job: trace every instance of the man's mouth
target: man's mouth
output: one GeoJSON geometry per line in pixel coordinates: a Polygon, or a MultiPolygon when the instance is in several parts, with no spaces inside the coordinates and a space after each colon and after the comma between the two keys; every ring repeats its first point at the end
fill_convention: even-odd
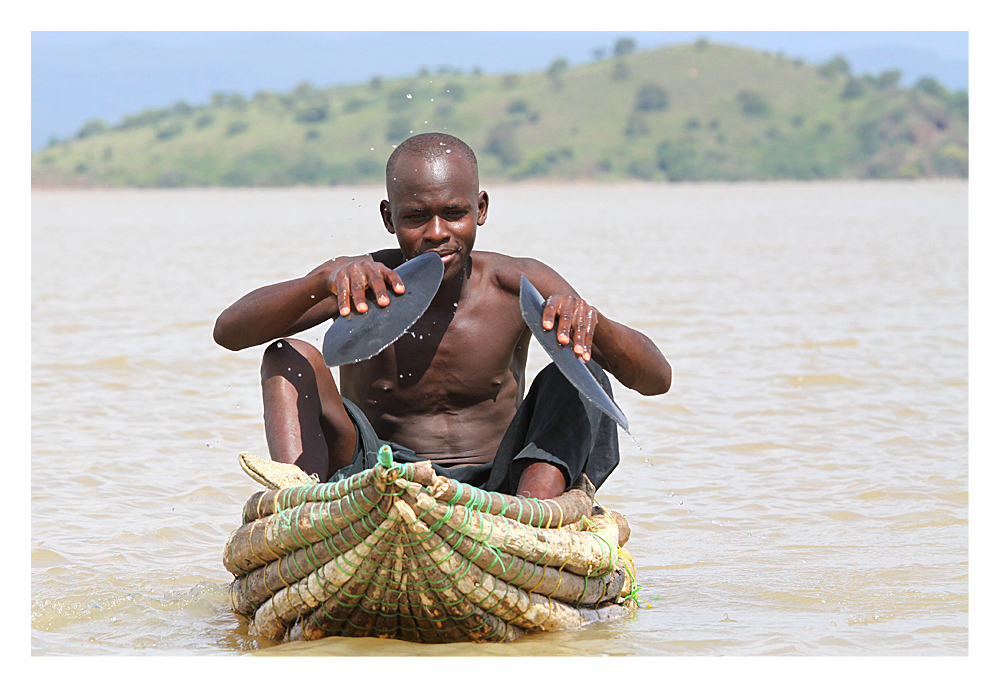
{"type": "Polygon", "coordinates": [[[455,260],[459,255],[457,251],[431,251],[429,252],[437,253],[442,260],[442,261],[446,266],[455,260]]]}

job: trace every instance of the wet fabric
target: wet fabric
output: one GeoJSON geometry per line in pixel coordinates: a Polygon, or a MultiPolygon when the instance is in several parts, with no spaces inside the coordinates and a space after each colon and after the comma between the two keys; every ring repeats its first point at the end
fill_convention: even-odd
{"type": "MultiPolygon", "coordinates": [[[[572,485],[582,472],[599,488],[618,464],[620,458],[616,423],[580,394],[568,381],[553,363],[537,374],[505,434],[492,462],[451,467],[432,463],[439,474],[486,490],[510,494],[515,494],[525,461],[541,459],[560,468],[568,485],[572,485]]],[[[423,460],[412,450],[396,443],[379,439],[367,418],[357,405],[344,398],[344,404],[358,432],[352,463],[330,476],[331,483],[376,466],[378,449],[383,445],[390,445],[396,462],[417,462],[423,460]]],[[[612,392],[608,377],[599,365],[591,360],[587,365],[610,396],[612,392]]]]}

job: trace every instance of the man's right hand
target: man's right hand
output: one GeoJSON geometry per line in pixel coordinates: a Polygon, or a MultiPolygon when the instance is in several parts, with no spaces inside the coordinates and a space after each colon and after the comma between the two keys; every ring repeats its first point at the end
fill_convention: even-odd
{"type": "Polygon", "coordinates": [[[353,261],[332,272],[327,281],[327,286],[332,294],[336,294],[340,316],[350,315],[352,302],[357,313],[365,313],[368,309],[365,293],[370,289],[379,307],[387,307],[390,302],[388,288],[392,289],[397,295],[405,293],[405,287],[403,282],[396,272],[373,260],[369,255],[353,261]]]}

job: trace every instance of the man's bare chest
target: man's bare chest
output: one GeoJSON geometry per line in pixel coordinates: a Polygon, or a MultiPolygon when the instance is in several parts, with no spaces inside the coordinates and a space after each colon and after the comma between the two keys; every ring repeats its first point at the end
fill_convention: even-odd
{"type": "Polygon", "coordinates": [[[342,370],[342,391],[367,410],[393,414],[415,414],[453,412],[502,397],[511,398],[519,389],[525,361],[526,331],[515,304],[502,301],[491,304],[464,304],[453,309],[429,311],[398,340],[377,357],[342,370]]]}

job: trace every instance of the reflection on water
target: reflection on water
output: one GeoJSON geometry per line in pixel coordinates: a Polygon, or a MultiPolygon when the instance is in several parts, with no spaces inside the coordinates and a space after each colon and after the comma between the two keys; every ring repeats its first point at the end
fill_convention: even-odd
{"type": "MultiPolygon", "coordinates": [[[[388,641],[335,639],[274,647],[247,634],[246,623],[229,611],[220,550],[256,485],[240,471],[235,456],[243,450],[266,454],[257,381],[260,350],[232,353],[213,345],[210,328],[221,309],[256,286],[302,274],[328,257],[392,244],[378,220],[379,189],[34,192],[32,202],[32,359],[31,570],[32,652],[39,654],[221,654],[232,653],[356,655],[810,655],[965,654],[968,650],[968,565],[967,184],[950,182],[707,185],[527,186],[491,188],[491,218],[481,229],[476,247],[539,258],[552,265],[607,316],[637,326],[657,341],[674,367],[674,387],[667,396],[647,398],[615,386],[637,443],[622,441],[623,463],[601,491],[600,500],[629,517],[645,607],[633,617],[519,641],[512,646],[423,647],[388,641]]],[[[529,359],[531,375],[546,361],[537,346],[529,359]]],[[[318,343],[324,329],[305,335],[318,343]]]]}

